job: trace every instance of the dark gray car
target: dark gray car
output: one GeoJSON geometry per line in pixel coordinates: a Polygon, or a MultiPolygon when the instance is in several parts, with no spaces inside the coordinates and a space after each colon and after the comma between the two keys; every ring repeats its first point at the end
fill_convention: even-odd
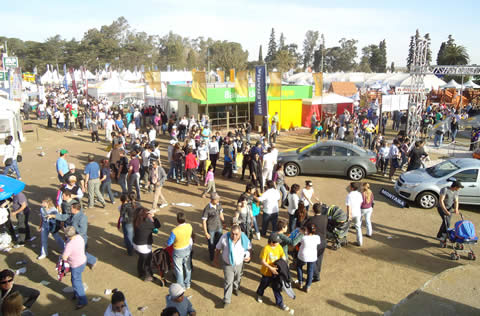
{"type": "Polygon", "coordinates": [[[376,173],[376,155],[372,151],[366,150],[356,145],[341,141],[323,141],[325,142],[314,143],[301,148],[296,149],[285,152],[279,154],[278,161],[284,164],[285,175],[290,176],[296,176],[300,174],[334,175],[345,176],[354,181],[358,181],[370,174],[376,173]]]}

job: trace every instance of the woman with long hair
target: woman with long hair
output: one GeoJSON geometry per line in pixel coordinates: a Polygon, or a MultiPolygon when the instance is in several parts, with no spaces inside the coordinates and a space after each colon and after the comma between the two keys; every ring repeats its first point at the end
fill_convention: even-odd
{"type": "Polygon", "coordinates": [[[135,215],[135,211],[140,205],[136,200],[136,192],[131,192],[128,194],[123,194],[120,199],[121,201],[121,206],[119,207],[120,215],[119,224],[121,224],[121,228],[124,236],[124,242],[129,256],[133,256],[133,242],[134,230],[133,223],[135,215]]]}
{"type": "Polygon", "coordinates": [[[151,266],[153,237],[152,233],[157,233],[161,225],[158,219],[154,218],[154,212],[142,207],[135,212],[134,222],[134,229],[133,246],[139,256],[137,266],[138,275],[145,281],[153,281],[153,274],[151,266]]]}
{"type": "Polygon", "coordinates": [[[298,208],[298,206],[300,199],[298,193],[300,190],[300,185],[296,184],[293,184],[290,189],[290,191],[287,198],[288,204],[288,209],[287,209],[289,217],[288,227],[288,231],[291,232],[296,228],[296,221],[295,212],[298,208]]]}
{"type": "Polygon", "coordinates": [[[16,291],[6,297],[3,301],[1,307],[1,314],[4,316],[21,316],[24,309],[23,302],[23,298],[21,294],[17,291],[16,291]]]}
{"type": "Polygon", "coordinates": [[[60,236],[58,232],[60,228],[58,222],[54,219],[49,220],[47,215],[57,214],[58,211],[53,202],[51,198],[47,198],[42,201],[40,210],[41,218],[40,225],[38,229],[41,233],[41,248],[40,255],[36,258],[39,260],[46,258],[48,254],[48,238],[49,234],[52,234],[55,240],[60,247],[63,252],[64,246],[64,241],[60,236]]]}
{"type": "Polygon", "coordinates": [[[299,248],[296,264],[298,279],[299,288],[302,288],[303,284],[303,266],[307,263],[307,278],[306,283],[304,289],[308,293],[313,280],[313,274],[315,269],[317,258],[317,248],[321,241],[320,236],[316,234],[316,227],[314,223],[310,223],[301,229],[304,235],[301,240],[300,249],[299,248]]]}
{"type": "Polygon", "coordinates": [[[363,183],[362,188],[362,193],[363,201],[361,205],[361,209],[360,228],[361,226],[361,222],[363,217],[365,217],[367,232],[366,236],[371,238],[372,234],[372,228],[371,217],[373,210],[374,200],[374,196],[372,191],[371,191],[369,183],[363,183]]]}
{"type": "Polygon", "coordinates": [[[285,204],[287,200],[288,194],[288,186],[285,182],[285,180],[284,167],[282,163],[278,163],[275,168],[275,171],[273,177],[273,181],[275,182],[277,190],[281,193],[282,196],[281,201],[281,206],[282,208],[286,208],[285,204]]]}
{"type": "Polygon", "coordinates": [[[307,210],[303,201],[299,201],[297,210],[295,211],[296,225],[297,228],[300,228],[304,226],[308,218],[307,214],[307,210]]]}

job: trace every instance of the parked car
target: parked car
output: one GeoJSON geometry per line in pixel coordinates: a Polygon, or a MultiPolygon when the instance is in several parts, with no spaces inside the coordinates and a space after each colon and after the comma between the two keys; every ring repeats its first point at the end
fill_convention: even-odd
{"type": "Polygon", "coordinates": [[[480,205],[480,180],[479,176],[480,170],[480,161],[472,158],[458,158],[446,160],[426,169],[419,169],[403,173],[398,179],[395,185],[395,190],[401,197],[411,201],[415,201],[423,208],[429,209],[435,207],[438,202],[439,193],[442,188],[450,185],[451,181],[458,180],[462,182],[464,188],[459,191],[459,200],[460,204],[480,205]]]}
{"type": "Polygon", "coordinates": [[[292,177],[302,174],[335,175],[345,176],[354,181],[358,181],[371,174],[376,173],[376,156],[372,151],[366,150],[356,145],[341,141],[323,141],[325,142],[313,143],[304,147],[280,153],[278,159],[278,161],[284,164],[285,175],[292,177]]]}

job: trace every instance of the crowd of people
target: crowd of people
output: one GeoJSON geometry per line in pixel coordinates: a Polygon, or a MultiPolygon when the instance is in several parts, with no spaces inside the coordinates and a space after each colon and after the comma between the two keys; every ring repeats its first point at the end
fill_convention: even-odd
{"type": "MultiPolygon", "coordinates": [[[[48,256],[48,239],[51,234],[62,254],[61,260],[69,264],[77,310],[88,304],[82,278],[86,266],[93,270],[98,259],[88,252],[88,218],[85,210],[98,206],[106,208],[106,198],[112,205],[119,204],[118,228],[122,232],[127,256],[138,255],[137,276],[145,282],[156,281],[155,273],[159,274],[163,282],[163,271],[157,271],[152,263],[164,260],[172,262],[175,282],[170,285],[163,315],[195,315],[195,310],[185,293],[192,285],[193,246],[196,241],[195,232],[185,213],[180,211],[176,215],[177,225],[172,229],[165,245],[158,245],[163,252],[154,251],[153,235],[163,229],[162,216],[157,213],[169,205],[162,189],[167,181],[178,184],[204,186],[200,197],[208,198],[201,217],[202,233],[207,241],[210,264],[222,267],[224,276],[224,307],[228,308],[233,295],[239,295],[244,266],[257,258],[252,257],[252,241],[264,238],[266,243],[258,257],[261,267],[256,300],[262,304],[265,288],[272,287],[277,307],[293,315],[293,311],[283,300],[282,289],[291,282],[308,293],[315,282],[319,281],[328,235],[327,228],[329,207],[321,203],[315,195],[313,181],[307,180],[303,189],[299,183],[287,184],[282,164],[277,161],[278,151],[275,144],[278,134],[278,116],[273,118],[270,127],[267,119],[263,126],[267,131],[254,140],[250,123],[224,135],[211,129],[208,115],[200,119],[179,117],[173,112],[169,117],[159,107],[116,107],[106,100],[96,100],[89,97],[75,97],[62,89],[54,89],[48,93],[48,102],[38,116],[47,118],[47,126],[61,131],[88,129],[92,142],[104,141],[108,148],[108,156],[99,159],[91,153],[82,171],[69,161],[69,151],[61,148],[56,164],[56,174],[60,183],[57,195],[43,199],[40,210],[41,249],[37,259],[42,260],[48,256]],[[239,181],[245,181],[245,191],[238,197],[232,222],[226,220],[220,194],[216,189],[215,180],[222,159],[224,164],[221,174],[226,180],[237,176],[239,181]],[[169,142],[165,153],[157,139],[161,133],[167,137],[169,142]],[[119,199],[112,191],[113,182],[120,186],[119,199]],[[153,191],[153,200],[147,204],[143,195],[153,191]],[[287,221],[279,216],[281,208],[286,209],[287,221]],[[168,171],[161,164],[164,156],[168,162],[168,171]],[[298,275],[294,282],[290,275],[292,269],[298,275]],[[306,278],[302,273],[306,265],[306,278]]],[[[321,121],[313,115],[311,132],[317,140],[324,138],[355,142],[377,152],[378,170],[385,175],[390,164],[389,177],[394,182],[393,176],[398,168],[418,169],[427,155],[420,140],[410,145],[410,140],[401,133],[390,144],[375,127],[379,119],[367,113],[353,116],[347,111],[338,117],[328,117],[321,121]]],[[[366,222],[366,236],[371,237],[373,233],[371,220],[374,207],[374,196],[368,183],[349,183],[345,206],[347,220],[355,226],[357,247],[363,246],[362,221],[366,222]]],[[[18,238],[10,219],[7,224],[16,247],[20,247],[31,238],[29,223],[30,210],[27,199],[22,192],[13,196],[11,218],[16,215],[18,238]]],[[[16,285],[8,287],[14,281],[9,269],[0,273],[2,288],[2,311],[22,297],[27,300],[23,304],[28,310],[40,293],[16,285]]],[[[104,315],[131,315],[122,292],[116,291],[104,315]]]]}

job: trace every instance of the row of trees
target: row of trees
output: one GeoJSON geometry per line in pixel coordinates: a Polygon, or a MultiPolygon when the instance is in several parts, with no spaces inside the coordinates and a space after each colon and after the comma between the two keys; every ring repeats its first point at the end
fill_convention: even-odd
{"type": "Polygon", "coordinates": [[[227,70],[231,68],[240,69],[246,69],[248,61],[248,51],[244,50],[241,44],[227,41],[220,41],[201,37],[194,39],[190,39],[171,32],[162,37],[133,30],[124,17],[120,17],[111,24],[87,30],[81,40],[67,40],[58,35],[48,38],[45,42],[23,41],[19,39],[0,37],[0,42],[7,42],[9,53],[18,56],[20,65],[24,71],[32,71],[36,65],[41,73],[47,64],[58,65],[61,69],[64,63],[71,67],[85,66],[90,69],[104,68],[106,63],[111,64],[113,68],[125,68],[132,69],[136,66],[145,65],[145,68],[174,69],[205,69],[210,65],[211,69],[221,68],[227,70]]]}
{"type": "MultiPolygon", "coordinates": [[[[190,39],[171,32],[163,36],[153,35],[133,30],[124,17],[120,17],[111,24],[87,30],[81,40],[67,40],[58,35],[48,38],[45,42],[25,41],[14,38],[0,37],[0,42],[7,42],[9,51],[19,57],[20,65],[24,71],[33,71],[35,65],[42,73],[47,64],[74,67],[85,66],[90,69],[104,68],[107,63],[116,68],[132,68],[145,64],[145,68],[174,69],[219,69],[227,70],[233,68],[238,70],[251,69],[256,65],[267,63],[268,68],[284,72],[291,69],[300,70],[310,68],[317,72],[322,70],[330,72],[340,71],[387,72],[386,40],[382,40],[379,44],[371,44],[361,49],[361,55],[358,62],[358,40],[342,38],[334,47],[326,47],[324,35],[312,30],[306,32],[301,53],[297,43],[287,43],[286,37],[281,32],[277,43],[276,31],[272,28],[265,58],[263,58],[263,49],[260,45],[258,61],[248,62],[249,53],[238,43],[201,37],[190,39]]],[[[448,40],[442,43],[438,53],[436,62],[440,65],[460,65],[468,63],[469,57],[465,47],[457,44],[450,34],[448,40]]],[[[407,63],[408,70],[413,62],[413,52],[415,44],[421,37],[419,30],[411,37],[407,63]]],[[[429,46],[427,61],[432,62],[432,54],[429,46]]],[[[429,42],[431,36],[427,33],[423,36],[429,42]]],[[[394,71],[395,67],[392,62],[389,70],[394,71]]]]}

